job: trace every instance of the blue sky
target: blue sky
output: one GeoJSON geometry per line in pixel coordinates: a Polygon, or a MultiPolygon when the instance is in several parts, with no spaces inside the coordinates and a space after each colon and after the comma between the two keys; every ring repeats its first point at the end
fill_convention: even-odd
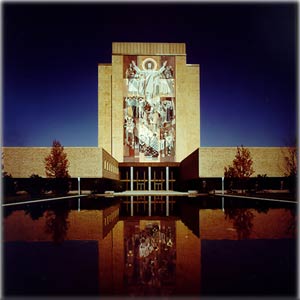
{"type": "Polygon", "coordinates": [[[101,3],[85,4],[77,2],[65,5],[36,3],[30,4],[7,3],[3,5],[3,146],[51,146],[53,140],[57,139],[65,146],[97,146],[97,63],[111,63],[111,42],[185,42],[187,50],[187,63],[200,64],[201,72],[200,86],[201,100],[201,146],[283,146],[296,136],[297,110],[297,16],[298,4],[294,2],[261,4],[257,3],[245,4],[241,3],[215,4],[198,3],[185,5],[178,3],[159,5],[151,5],[132,3],[114,4],[110,5],[101,3]]]}

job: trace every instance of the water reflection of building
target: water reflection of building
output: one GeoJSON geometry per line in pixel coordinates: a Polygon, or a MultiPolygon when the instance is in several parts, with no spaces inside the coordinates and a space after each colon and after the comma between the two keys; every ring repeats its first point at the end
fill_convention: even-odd
{"type": "MultiPolygon", "coordinates": [[[[198,294],[201,288],[202,250],[202,241],[238,240],[241,235],[237,232],[241,227],[237,227],[233,218],[226,218],[224,211],[213,209],[197,209],[198,218],[193,218],[193,222],[187,222],[183,219],[168,217],[134,217],[123,219],[119,219],[119,206],[117,205],[101,210],[92,210],[70,211],[67,218],[68,226],[64,236],[65,241],[97,241],[98,247],[99,283],[100,293],[109,295],[127,293],[129,288],[126,282],[130,284],[130,290],[133,295],[138,287],[137,281],[133,280],[133,268],[129,265],[134,263],[134,257],[138,255],[145,262],[148,257],[155,261],[148,267],[156,266],[155,256],[149,253],[155,251],[153,243],[153,251],[143,249],[139,252],[134,251],[135,235],[139,237],[138,248],[144,241],[140,241],[142,232],[147,230],[160,239],[164,238],[166,243],[160,243],[167,248],[166,257],[158,256],[156,258],[161,260],[155,272],[164,267],[164,263],[169,263],[171,279],[165,282],[164,293],[185,294],[198,294]],[[199,235],[193,233],[198,225],[199,235]],[[134,243],[129,241],[134,236],[134,243]],[[155,235],[159,232],[166,235],[155,235]]],[[[295,217],[289,209],[271,209],[267,214],[253,209],[248,209],[252,212],[251,229],[246,239],[258,240],[262,239],[270,240],[294,238],[295,234],[291,226],[295,217]]],[[[53,240],[53,236],[45,230],[46,215],[34,220],[22,210],[14,212],[4,219],[4,241],[44,242],[53,240]]],[[[136,278],[144,278],[147,269],[144,264],[144,273],[136,271],[136,278]]],[[[154,279],[151,285],[158,288],[157,283],[154,279]]],[[[166,275],[161,269],[161,275],[166,275]]],[[[149,293],[154,291],[148,288],[149,293]]]]}
{"type": "Polygon", "coordinates": [[[125,264],[125,279],[128,295],[145,296],[153,294],[166,296],[172,294],[176,285],[176,236],[175,219],[153,219],[149,220],[124,220],[125,264]]]}

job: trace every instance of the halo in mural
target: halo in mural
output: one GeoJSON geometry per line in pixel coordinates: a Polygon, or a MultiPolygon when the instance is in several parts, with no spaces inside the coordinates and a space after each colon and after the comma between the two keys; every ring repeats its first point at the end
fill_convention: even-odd
{"type": "Polygon", "coordinates": [[[154,59],[150,58],[147,58],[142,62],[142,66],[143,70],[148,70],[148,64],[151,63],[151,68],[152,70],[156,70],[157,68],[157,63],[154,59]]]}

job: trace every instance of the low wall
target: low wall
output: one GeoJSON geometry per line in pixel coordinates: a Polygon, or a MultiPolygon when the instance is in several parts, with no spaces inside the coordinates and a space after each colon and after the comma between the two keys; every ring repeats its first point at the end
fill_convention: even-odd
{"type": "MultiPolygon", "coordinates": [[[[70,177],[99,178],[107,178],[115,180],[119,180],[119,174],[118,161],[111,156],[108,152],[101,148],[95,147],[64,147],[65,151],[70,164],[69,171],[70,177]]],[[[196,157],[198,149],[182,162],[182,174],[185,179],[195,178],[194,174],[198,164],[199,170],[198,176],[201,178],[207,178],[220,177],[224,176],[224,167],[232,164],[237,148],[235,147],[199,147],[199,156],[196,157]]],[[[51,147],[4,147],[2,149],[4,156],[3,158],[4,170],[16,178],[27,178],[34,174],[45,177],[45,165],[44,160],[46,156],[50,154],[51,147]]],[[[288,156],[288,148],[282,147],[247,147],[250,151],[253,161],[253,168],[255,172],[252,177],[265,174],[269,177],[284,177],[286,172],[284,156],[288,156]]]]}
{"type": "MultiPolygon", "coordinates": [[[[119,173],[117,161],[113,158],[104,149],[96,147],[64,147],[64,151],[66,152],[69,163],[69,173],[71,177],[98,178],[106,178],[118,180],[119,178],[119,173]]],[[[27,178],[34,174],[36,174],[42,177],[46,177],[45,170],[45,165],[44,161],[45,157],[49,155],[51,151],[51,147],[2,147],[3,155],[3,160],[4,170],[15,178],[27,178]]]]}
{"type": "MultiPolygon", "coordinates": [[[[250,151],[253,161],[253,168],[255,172],[252,177],[259,175],[267,174],[268,177],[281,177],[285,176],[286,169],[285,166],[285,156],[288,156],[288,148],[284,147],[245,147],[250,151]]],[[[232,164],[236,154],[237,147],[199,147],[199,177],[220,177],[224,176],[224,167],[232,164]]]]}

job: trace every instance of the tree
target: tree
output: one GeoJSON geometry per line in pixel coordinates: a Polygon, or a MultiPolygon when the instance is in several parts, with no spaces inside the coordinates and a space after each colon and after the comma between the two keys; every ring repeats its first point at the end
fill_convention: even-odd
{"type": "Polygon", "coordinates": [[[68,179],[70,177],[68,172],[69,162],[67,158],[67,154],[64,152],[64,148],[59,141],[55,140],[54,139],[52,147],[51,152],[45,159],[45,170],[47,178],[52,178],[48,187],[56,193],[60,194],[64,194],[68,192],[69,188],[69,184],[68,179]]]}
{"type": "Polygon", "coordinates": [[[1,166],[2,170],[2,178],[10,177],[10,178],[12,177],[10,173],[9,175],[9,173],[5,171],[4,162],[4,153],[2,152],[1,166]]]}
{"type": "Polygon", "coordinates": [[[241,147],[237,147],[237,152],[233,161],[233,162],[232,166],[225,167],[224,170],[224,176],[227,177],[234,177],[241,178],[241,179],[250,177],[254,172],[254,171],[252,167],[253,161],[249,149],[245,148],[244,148],[242,144],[241,147]]]}
{"type": "Polygon", "coordinates": [[[2,152],[1,166],[2,170],[2,175],[3,191],[5,196],[8,196],[15,195],[15,194],[17,190],[17,183],[13,178],[11,174],[5,171],[4,162],[4,153],[2,152]]]}
{"type": "Polygon", "coordinates": [[[285,140],[286,147],[282,149],[282,154],[284,161],[283,168],[282,166],[282,171],[283,171],[287,181],[287,185],[289,189],[292,193],[296,192],[297,183],[298,169],[298,147],[297,138],[290,137],[285,140]]]}
{"type": "Polygon", "coordinates": [[[66,178],[70,177],[68,172],[69,162],[67,158],[67,154],[64,152],[64,148],[60,143],[59,141],[55,140],[54,139],[52,146],[51,152],[45,159],[45,166],[46,176],[50,178],[66,178]]]}
{"type": "Polygon", "coordinates": [[[44,190],[45,181],[42,177],[37,174],[33,174],[29,177],[28,184],[25,189],[31,196],[38,196],[42,194],[43,194],[44,190]]]}
{"type": "Polygon", "coordinates": [[[255,184],[255,192],[260,191],[267,188],[268,179],[267,178],[267,174],[258,174],[257,176],[257,180],[255,184]]]}
{"type": "Polygon", "coordinates": [[[290,192],[294,193],[296,189],[297,179],[298,166],[297,161],[297,147],[288,147],[284,157],[285,161],[285,173],[284,173],[287,179],[288,183],[288,187],[290,191],[290,192]]]}
{"type": "Polygon", "coordinates": [[[284,156],[285,162],[285,176],[290,177],[296,177],[297,173],[297,148],[295,147],[288,147],[287,150],[285,157],[284,156]]]}
{"type": "Polygon", "coordinates": [[[244,148],[242,144],[241,147],[237,147],[237,151],[235,157],[233,161],[232,166],[224,167],[224,177],[229,178],[233,178],[231,179],[238,178],[242,183],[243,186],[244,184],[245,179],[249,178],[254,172],[254,171],[252,166],[253,162],[249,149],[245,148],[244,148]]]}

